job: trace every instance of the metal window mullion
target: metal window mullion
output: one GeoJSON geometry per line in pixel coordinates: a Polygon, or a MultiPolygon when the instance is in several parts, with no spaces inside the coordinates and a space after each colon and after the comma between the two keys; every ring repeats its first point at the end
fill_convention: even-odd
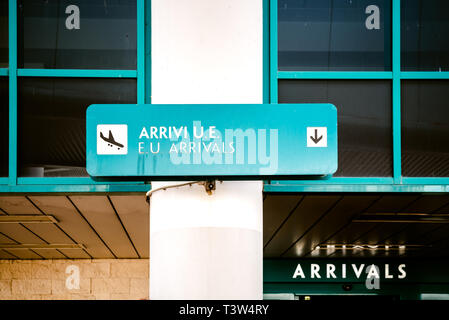
{"type": "Polygon", "coordinates": [[[8,19],[9,27],[8,31],[9,51],[9,126],[9,177],[8,184],[14,186],[17,184],[17,134],[18,136],[17,127],[17,4],[15,0],[9,0],[8,7],[8,19]]]}
{"type": "Polygon", "coordinates": [[[145,104],[145,0],[137,0],[137,104],[145,104]]]}
{"type": "Polygon", "coordinates": [[[137,78],[137,70],[108,70],[86,69],[17,69],[17,75],[20,77],[66,77],[89,78],[137,78]]]}
{"type": "Polygon", "coordinates": [[[393,74],[392,93],[392,116],[393,124],[392,122],[393,132],[393,173],[394,183],[398,184],[402,183],[401,151],[401,30],[400,19],[401,9],[400,0],[393,0],[392,3],[392,67],[393,74]]]}
{"type": "Polygon", "coordinates": [[[270,0],[270,103],[274,104],[278,103],[278,44],[278,12],[277,8],[278,2],[277,0],[270,0]]]}
{"type": "Polygon", "coordinates": [[[376,71],[374,72],[368,71],[307,71],[278,71],[278,79],[299,79],[328,80],[326,79],[335,80],[340,80],[363,79],[369,80],[382,79],[393,79],[393,73],[388,71],[376,71]]]}
{"type": "Polygon", "coordinates": [[[449,78],[449,72],[429,71],[427,72],[419,71],[417,72],[401,72],[401,79],[423,79],[427,80],[440,79],[448,80],[449,78]]]}
{"type": "Polygon", "coordinates": [[[263,48],[262,52],[263,56],[263,87],[262,99],[263,103],[270,103],[270,94],[269,90],[270,86],[270,59],[269,61],[270,53],[270,38],[269,33],[270,35],[269,22],[269,6],[270,0],[263,0],[263,8],[262,15],[263,25],[262,38],[263,48]]]}

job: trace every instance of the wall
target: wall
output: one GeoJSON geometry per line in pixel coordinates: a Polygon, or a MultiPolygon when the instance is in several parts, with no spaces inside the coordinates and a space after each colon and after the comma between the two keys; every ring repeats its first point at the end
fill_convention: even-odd
{"type": "MultiPolygon", "coordinates": [[[[118,260],[110,259],[98,259],[95,260],[0,260],[0,300],[22,300],[26,299],[37,300],[74,300],[78,299],[87,300],[130,299],[135,300],[148,299],[149,295],[149,259],[134,260],[122,259],[118,260]],[[72,276],[71,280],[75,275],[66,268],[70,266],[77,266],[79,270],[79,289],[68,289],[66,285],[68,277],[72,276]]],[[[69,280],[69,285],[74,283],[69,280]]]]}

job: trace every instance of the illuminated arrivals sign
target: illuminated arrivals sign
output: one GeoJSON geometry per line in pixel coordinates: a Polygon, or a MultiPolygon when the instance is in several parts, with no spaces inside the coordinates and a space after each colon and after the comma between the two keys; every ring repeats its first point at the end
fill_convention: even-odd
{"type": "Polygon", "coordinates": [[[366,278],[385,279],[402,279],[406,278],[406,264],[400,264],[393,267],[389,263],[379,264],[350,263],[350,264],[343,263],[337,264],[333,263],[329,263],[322,265],[315,263],[308,264],[307,266],[303,266],[299,262],[292,274],[292,279],[344,279],[348,278],[362,279],[366,278]]]}
{"type": "Polygon", "coordinates": [[[91,105],[87,111],[87,171],[91,176],[130,177],[193,177],[197,176],[224,177],[286,177],[306,175],[332,175],[337,169],[337,108],[330,104],[311,104],[209,105],[91,105]]]}

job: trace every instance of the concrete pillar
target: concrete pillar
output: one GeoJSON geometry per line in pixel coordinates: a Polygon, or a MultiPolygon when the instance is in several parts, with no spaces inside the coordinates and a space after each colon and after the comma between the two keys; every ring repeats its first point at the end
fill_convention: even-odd
{"type": "MultiPolygon", "coordinates": [[[[218,183],[212,195],[206,193],[203,186],[196,185],[155,192],[151,198],[150,219],[150,299],[262,299],[262,208],[263,204],[262,193],[262,182],[258,181],[249,182],[228,182],[218,183]]],[[[170,183],[155,182],[152,187],[156,188],[170,183]]]]}
{"type": "MultiPolygon", "coordinates": [[[[262,181],[242,182],[219,182],[212,196],[207,195],[202,186],[185,187],[156,192],[151,198],[150,211],[150,299],[262,299],[262,181]]],[[[189,104],[262,103],[263,89],[263,37],[262,0],[152,0],[152,104],[189,104]]],[[[169,183],[153,182],[153,189],[169,183]]]]}

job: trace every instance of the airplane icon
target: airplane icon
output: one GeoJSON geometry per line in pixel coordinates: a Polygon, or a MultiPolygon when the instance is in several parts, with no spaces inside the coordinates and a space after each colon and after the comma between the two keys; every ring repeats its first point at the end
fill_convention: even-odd
{"type": "Polygon", "coordinates": [[[109,137],[106,138],[100,130],[100,137],[106,142],[107,142],[110,147],[116,146],[118,150],[119,150],[124,147],[124,145],[116,141],[115,140],[112,134],[111,130],[109,130],[109,137]]]}

